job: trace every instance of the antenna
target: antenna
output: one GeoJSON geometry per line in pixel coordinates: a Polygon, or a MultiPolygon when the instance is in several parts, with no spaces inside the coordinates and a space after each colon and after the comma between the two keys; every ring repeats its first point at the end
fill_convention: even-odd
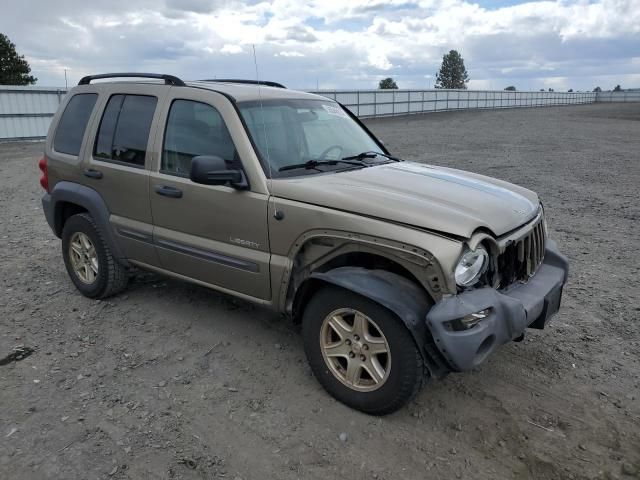
{"type": "Polygon", "coordinates": [[[258,83],[258,93],[263,130],[266,152],[266,160],[267,160],[269,176],[267,185],[269,196],[273,198],[273,209],[274,207],[273,215],[277,220],[281,220],[283,218],[283,214],[276,209],[276,204],[275,195],[273,195],[272,182],[272,169],[270,160],[268,139],[265,120],[264,117],[263,103],[261,93],[261,86],[258,68],[256,53],[254,44],[252,44],[253,55],[256,75],[256,80],[258,83]]]}

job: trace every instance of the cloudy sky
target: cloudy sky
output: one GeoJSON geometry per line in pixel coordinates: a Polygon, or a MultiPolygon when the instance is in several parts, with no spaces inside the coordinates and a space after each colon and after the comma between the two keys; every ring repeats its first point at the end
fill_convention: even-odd
{"type": "Polygon", "coordinates": [[[463,55],[471,80],[468,88],[502,88],[514,84],[519,90],[546,88],[565,89],[610,89],[618,83],[625,87],[640,87],[640,0],[574,0],[521,2],[514,0],[311,0],[234,1],[212,0],[105,0],[97,3],[85,0],[2,0],[0,11],[0,32],[7,34],[30,63],[40,85],[63,85],[66,67],[70,85],[86,74],[110,71],[155,71],[179,75],[185,79],[220,77],[256,78],[251,45],[255,45],[261,78],[278,81],[295,88],[374,88],[380,78],[392,76],[402,89],[431,87],[443,54],[453,48],[463,55]]]}

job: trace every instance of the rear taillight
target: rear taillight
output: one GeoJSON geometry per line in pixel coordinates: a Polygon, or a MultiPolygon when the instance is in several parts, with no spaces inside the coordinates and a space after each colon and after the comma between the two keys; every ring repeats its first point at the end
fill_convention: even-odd
{"type": "Polygon", "coordinates": [[[40,184],[48,193],[49,191],[48,176],[48,171],[47,167],[46,156],[39,161],[38,165],[40,170],[41,170],[42,174],[40,178],[40,184]]]}

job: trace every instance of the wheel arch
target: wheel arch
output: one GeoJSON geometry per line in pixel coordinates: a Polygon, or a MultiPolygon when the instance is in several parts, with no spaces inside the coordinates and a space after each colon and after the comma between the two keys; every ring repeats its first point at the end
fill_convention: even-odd
{"type": "Polygon", "coordinates": [[[54,213],[54,232],[56,236],[61,237],[64,225],[71,216],[82,213],[89,213],[88,209],[78,204],[68,201],[60,201],[56,203],[54,213]]]}
{"type": "MultiPolygon", "coordinates": [[[[316,290],[324,284],[333,282],[327,282],[327,275],[332,271],[344,267],[357,267],[365,271],[377,270],[390,272],[419,286],[421,283],[413,272],[392,259],[379,254],[362,251],[353,251],[335,256],[313,269],[303,273],[304,277],[298,285],[291,284],[292,290],[289,308],[295,323],[299,323],[304,306],[316,290]]],[[[430,295],[421,289],[430,299],[430,295]]],[[[291,274],[295,277],[295,273],[291,274]]]]}
{"type": "Polygon", "coordinates": [[[377,237],[323,229],[307,232],[296,241],[288,255],[289,265],[284,271],[280,292],[279,309],[297,320],[299,316],[299,306],[305,303],[300,301],[315,283],[311,274],[326,272],[333,269],[346,266],[361,267],[371,270],[386,270],[405,278],[420,286],[433,301],[439,300],[446,288],[446,281],[440,265],[429,251],[406,244],[377,237]]]}
{"type": "Polygon", "coordinates": [[[397,317],[403,323],[410,333],[416,345],[431,376],[436,377],[441,377],[449,370],[445,361],[442,357],[435,345],[426,323],[426,316],[434,302],[430,295],[418,284],[407,277],[385,270],[373,270],[362,267],[347,266],[332,269],[325,272],[313,272],[306,283],[307,287],[303,293],[305,300],[300,300],[299,311],[306,300],[316,291],[326,285],[333,285],[350,291],[371,300],[385,308],[397,317]]]}
{"type": "Polygon", "coordinates": [[[415,341],[432,376],[441,377],[448,370],[435,345],[426,326],[425,318],[430,306],[441,298],[446,284],[441,267],[430,252],[410,245],[374,237],[327,230],[317,230],[303,235],[294,245],[289,257],[292,261],[284,276],[281,294],[281,309],[299,324],[306,304],[313,294],[324,285],[335,285],[370,299],[392,312],[405,324],[415,341]]]}
{"type": "Polygon", "coordinates": [[[104,200],[97,191],[83,185],[66,181],[57,182],[50,194],[49,208],[52,209],[52,228],[57,237],[61,237],[64,224],[68,218],[77,213],[88,213],[95,221],[116,260],[127,267],[129,265],[117,241],[109,221],[110,213],[104,200]]]}

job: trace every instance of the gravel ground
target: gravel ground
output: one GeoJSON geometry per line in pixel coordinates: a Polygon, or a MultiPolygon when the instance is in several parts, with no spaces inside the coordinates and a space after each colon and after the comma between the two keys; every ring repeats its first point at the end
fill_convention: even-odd
{"type": "Polygon", "coordinates": [[[572,271],[561,311],[546,331],[531,331],[524,342],[506,345],[477,370],[433,382],[407,407],[389,417],[375,418],[353,411],[331,399],[313,378],[305,360],[298,329],[267,311],[202,288],[149,274],[137,275],[126,292],[107,301],[91,301],[78,294],[65,273],[59,245],[42,216],[36,162],[42,153],[42,143],[0,145],[0,360],[0,479],[71,478],[178,478],[277,479],[316,478],[387,479],[462,478],[611,479],[640,478],[640,383],[639,266],[640,104],[618,105],[597,104],[589,106],[447,113],[367,121],[393,152],[405,158],[452,166],[506,179],[538,191],[547,209],[551,233],[571,260],[572,271]],[[17,346],[32,348],[34,353],[18,362],[6,357],[17,346]]]}

